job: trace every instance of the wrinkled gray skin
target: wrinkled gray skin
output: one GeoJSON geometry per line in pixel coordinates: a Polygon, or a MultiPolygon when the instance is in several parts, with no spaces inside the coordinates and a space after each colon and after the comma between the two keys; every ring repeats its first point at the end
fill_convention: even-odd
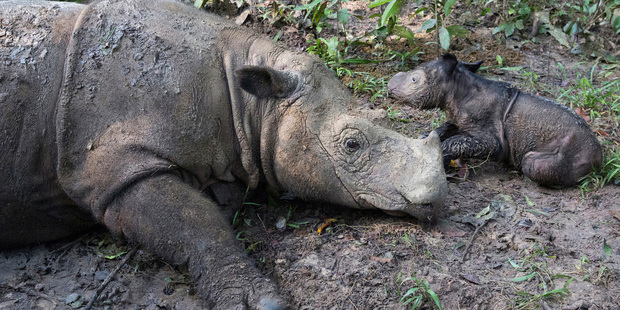
{"type": "Polygon", "coordinates": [[[287,306],[273,282],[261,275],[239,247],[221,209],[221,200],[232,198],[237,183],[254,189],[259,182],[308,200],[408,214],[426,219],[434,216],[443,206],[447,189],[438,135],[417,141],[374,125],[346,109],[353,99],[340,82],[317,58],[284,50],[270,41],[224,20],[173,1],[102,1],[87,7],[70,3],[0,2],[0,178],[0,249],[55,239],[86,230],[97,222],[175,264],[187,264],[207,305],[215,309],[281,309],[287,306]]]}
{"type": "Polygon", "coordinates": [[[541,185],[557,187],[572,186],[583,176],[600,167],[602,160],[602,149],[597,139],[586,122],[579,116],[565,106],[544,98],[521,92],[506,83],[490,80],[475,74],[482,62],[472,63],[458,62],[455,56],[447,54],[437,60],[425,63],[411,71],[398,73],[388,82],[388,89],[392,97],[416,108],[427,109],[438,107],[445,111],[448,121],[436,130],[441,139],[445,163],[457,158],[467,158],[492,159],[505,162],[522,170],[523,174],[541,185]]]}

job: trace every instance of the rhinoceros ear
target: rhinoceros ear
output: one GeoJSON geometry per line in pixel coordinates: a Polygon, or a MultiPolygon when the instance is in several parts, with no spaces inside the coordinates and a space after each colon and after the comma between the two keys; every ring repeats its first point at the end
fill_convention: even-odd
{"type": "Polygon", "coordinates": [[[237,79],[242,89],[243,89],[249,93],[261,98],[274,97],[283,98],[288,96],[297,89],[298,78],[292,74],[284,71],[279,71],[268,67],[256,66],[245,66],[236,70],[237,79]]]}
{"type": "Polygon", "coordinates": [[[459,62],[462,66],[468,70],[473,73],[476,73],[477,71],[481,66],[484,61],[485,60],[481,60],[473,63],[462,62],[459,62]]]}
{"type": "Polygon", "coordinates": [[[456,56],[452,54],[447,53],[443,55],[441,59],[443,63],[442,64],[444,69],[448,75],[451,75],[454,71],[455,70],[458,63],[456,56]]]}

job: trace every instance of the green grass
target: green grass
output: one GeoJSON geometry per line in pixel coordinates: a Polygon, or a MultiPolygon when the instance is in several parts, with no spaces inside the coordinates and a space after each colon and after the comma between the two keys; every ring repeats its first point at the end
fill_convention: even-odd
{"type": "Polygon", "coordinates": [[[371,94],[371,102],[373,102],[379,98],[387,98],[387,86],[388,80],[384,77],[377,78],[368,73],[364,72],[355,72],[352,77],[354,77],[354,79],[346,85],[352,89],[354,93],[359,94],[371,94]]]}
{"type": "Polygon", "coordinates": [[[553,260],[557,257],[547,254],[546,247],[540,247],[535,244],[530,249],[531,253],[523,259],[514,261],[508,258],[509,264],[515,269],[525,275],[507,280],[515,283],[533,281],[536,285],[537,289],[533,292],[529,291],[516,291],[518,296],[514,301],[514,305],[516,309],[534,309],[539,307],[540,303],[544,300],[556,300],[564,297],[570,294],[568,287],[574,277],[562,274],[551,274],[547,266],[547,260],[553,260]],[[559,288],[553,288],[557,285],[553,281],[559,279],[567,279],[565,283],[559,288]]]}
{"type": "Polygon", "coordinates": [[[612,183],[620,186],[620,150],[609,147],[604,149],[604,154],[603,165],[599,171],[593,171],[581,180],[580,185],[582,192],[588,192],[592,190],[601,188],[607,184],[612,183]]]}
{"type": "Polygon", "coordinates": [[[556,100],[563,101],[572,109],[579,107],[589,109],[591,118],[612,118],[611,121],[615,121],[617,126],[618,118],[620,115],[620,80],[605,81],[597,85],[594,76],[597,65],[595,64],[590,71],[589,77],[584,77],[578,78],[574,86],[563,92],[556,100]]]}
{"type": "Polygon", "coordinates": [[[409,277],[402,279],[403,274],[402,273],[398,275],[397,282],[398,287],[399,303],[405,306],[409,309],[417,309],[427,303],[430,303],[435,305],[437,309],[442,310],[441,303],[437,294],[430,288],[430,284],[425,279],[419,279],[415,274],[409,277]],[[409,288],[403,295],[401,289],[410,281],[413,287],[409,288]]]}

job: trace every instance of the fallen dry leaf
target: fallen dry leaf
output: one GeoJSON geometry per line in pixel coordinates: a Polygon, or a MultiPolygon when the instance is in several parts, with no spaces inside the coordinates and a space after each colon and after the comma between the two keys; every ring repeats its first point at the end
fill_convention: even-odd
{"type": "Polygon", "coordinates": [[[324,229],[330,226],[332,222],[336,222],[337,220],[333,218],[328,218],[330,219],[327,219],[323,225],[322,225],[317,229],[318,235],[321,235],[324,229]]]}
{"type": "Polygon", "coordinates": [[[583,108],[579,107],[574,110],[576,114],[577,114],[583,118],[588,123],[592,122],[591,121],[589,114],[587,113],[586,112],[583,108]]]}
{"type": "Polygon", "coordinates": [[[376,261],[382,263],[390,263],[392,259],[391,258],[381,257],[371,256],[370,259],[372,261],[376,261]]]}
{"type": "Polygon", "coordinates": [[[610,210],[611,215],[615,218],[620,221],[620,210],[610,210]]]}
{"type": "Polygon", "coordinates": [[[608,137],[610,136],[609,133],[606,132],[602,130],[598,130],[597,133],[602,136],[608,137]]]}

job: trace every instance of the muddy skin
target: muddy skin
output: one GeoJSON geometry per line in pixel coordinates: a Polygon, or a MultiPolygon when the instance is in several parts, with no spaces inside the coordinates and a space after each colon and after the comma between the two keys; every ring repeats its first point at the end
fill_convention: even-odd
{"type": "Polygon", "coordinates": [[[586,122],[565,106],[544,98],[521,92],[507,83],[490,80],[475,74],[482,62],[470,63],[459,62],[454,55],[447,54],[437,60],[425,63],[411,71],[398,73],[387,83],[390,95],[404,103],[420,109],[440,108],[446,112],[448,121],[436,130],[441,139],[445,163],[457,158],[467,158],[490,159],[504,162],[521,170],[524,175],[541,185],[553,187],[568,187],[576,184],[578,180],[592,171],[600,168],[602,161],[602,149],[597,139],[586,122]]]}
{"type": "Polygon", "coordinates": [[[260,182],[303,199],[358,208],[370,208],[411,215],[424,219],[435,217],[444,205],[447,188],[438,135],[416,141],[373,124],[348,107],[355,105],[351,96],[334,74],[317,58],[289,51],[239,26],[176,1],[104,1],[85,6],[71,3],[0,1],[0,109],[0,177],[13,182],[0,182],[0,249],[47,241],[82,232],[98,224],[152,252],[172,264],[187,264],[206,305],[214,309],[283,309],[288,306],[274,282],[261,274],[240,248],[227,219],[232,211],[220,208],[246,188],[255,189],[260,182]]]}

